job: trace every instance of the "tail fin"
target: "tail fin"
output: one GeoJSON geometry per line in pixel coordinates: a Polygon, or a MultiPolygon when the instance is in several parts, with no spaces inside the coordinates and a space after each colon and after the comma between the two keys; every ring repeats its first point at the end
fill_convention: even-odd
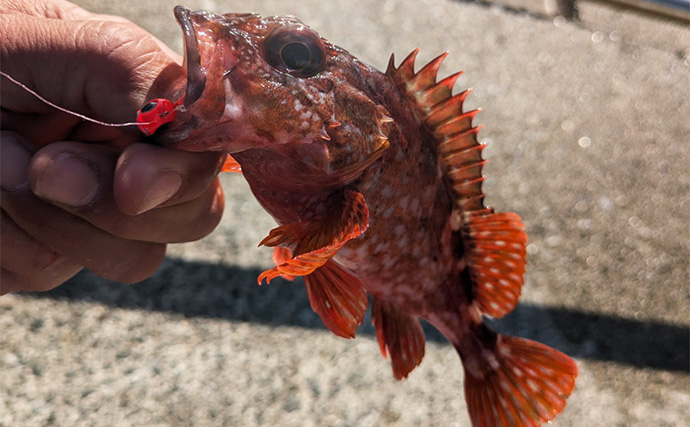
{"type": "Polygon", "coordinates": [[[534,341],[498,334],[492,350],[484,347],[482,354],[470,355],[461,353],[466,374],[465,379],[465,396],[473,427],[524,426],[537,426],[554,418],[565,408],[566,400],[573,390],[577,371],[575,363],[566,355],[546,345],[534,341]]]}

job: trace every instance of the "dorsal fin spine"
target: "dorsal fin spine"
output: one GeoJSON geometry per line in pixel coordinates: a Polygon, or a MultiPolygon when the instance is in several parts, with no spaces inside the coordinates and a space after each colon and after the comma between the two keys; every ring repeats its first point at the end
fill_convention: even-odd
{"type": "Polygon", "coordinates": [[[481,157],[481,146],[477,141],[477,133],[481,127],[473,127],[472,121],[480,109],[463,112],[463,103],[470,91],[469,89],[455,95],[452,94],[452,87],[461,73],[456,73],[437,82],[437,74],[448,52],[441,54],[415,73],[414,65],[419,49],[415,49],[401,63],[396,69],[392,56],[386,73],[391,77],[399,88],[411,102],[420,118],[432,133],[438,144],[439,161],[446,174],[452,179],[455,196],[455,204],[463,213],[468,210],[485,212],[481,187],[483,181],[481,173],[482,166],[486,163],[481,157]]]}
{"type": "Polygon", "coordinates": [[[419,50],[413,51],[396,69],[392,60],[389,64],[387,75],[391,77],[405,97],[412,105],[419,119],[431,133],[436,142],[436,151],[439,164],[449,182],[454,205],[450,217],[451,229],[462,232],[464,249],[469,271],[474,283],[473,289],[474,303],[482,313],[497,317],[501,317],[513,309],[520,294],[525,269],[526,237],[523,225],[518,215],[511,213],[494,213],[492,208],[484,206],[483,181],[482,170],[486,162],[481,156],[484,145],[478,143],[477,134],[482,126],[473,126],[472,121],[480,110],[463,111],[463,104],[471,89],[452,95],[452,88],[460,73],[454,74],[436,83],[436,75],[446,54],[440,55],[415,74],[414,62],[419,50]]]}
{"type": "Polygon", "coordinates": [[[440,102],[448,98],[452,95],[452,89],[457,79],[464,73],[460,71],[445,78],[429,89],[424,94],[419,100],[426,105],[432,105],[430,110],[440,102]]]}
{"type": "Polygon", "coordinates": [[[432,129],[450,118],[462,113],[463,102],[472,91],[471,87],[459,93],[451,96],[436,103],[430,110],[425,122],[432,129]]]}
{"type": "Polygon", "coordinates": [[[408,92],[419,92],[423,91],[425,92],[432,87],[436,85],[436,76],[441,65],[449,52],[445,52],[434,59],[426,65],[409,80],[406,84],[408,92]]]}

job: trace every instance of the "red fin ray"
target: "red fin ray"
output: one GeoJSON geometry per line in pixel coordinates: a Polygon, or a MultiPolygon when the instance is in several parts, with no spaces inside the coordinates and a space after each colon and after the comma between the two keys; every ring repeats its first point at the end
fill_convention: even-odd
{"type": "Polygon", "coordinates": [[[407,81],[411,79],[414,75],[414,64],[416,57],[420,50],[421,49],[417,48],[410,53],[401,63],[399,67],[396,68],[394,65],[394,56],[392,55],[390,59],[388,68],[386,74],[393,78],[398,85],[407,81]]]}
{"type": "Polygon", "coordinates": [[[406,378],[413,369],[421,363],[425,352],[425,337],[417,316],[410,316],[399,311],[392,306],[374,297],[372,303],[372,323],[376,330],[377,339],[381,352],[384,357],[390,354],[393,373],[396,379],[406,378]]]}
{"type": "Polygon", "coordinates": [[[326,263],[348,241],[361,235],[368,228],[369,220],[369,213],[366,203],[362,194],[352,189],[347,188],[336,194],[315,209],[319,213],[314,217],[301,222],[282,225],[270,231],[269,235],[261,241],[259,245],[272,246],[284,245],[293,253],[291,258],[271,269],[263,272],[258,278],[259,284],[265,279],[270,280],[279,276],[303,276],[309,274],[326,263]]]}
{"type": "Polygon", "coordinates": [[[456,115],[450,119],[443,122],[434,128],[434,134],[437,136],[453,136],[459,133],[463,133],[472,128],[473,130],[472,123],[473,118],[482,110],[476,109],[471,111],[456,115]]]}
{"type": "Polygon", "coordinates": [[[363,320],[368,303],[366,291],[360,279],[332,259],[304,278],[311,307],[320,316],[326,327],[336,335],[347,338],[354,338],[356,330],[363,320]]]}
{"type": "MultiPolygon", "coordinates": [[[[434,106],[450,97],[452,94],[452,89],[456,81],[463,74],[462,70],[445,78],[427,90],[420,96],[419,101],[421,104],[429,106],[434,106]]],[[[428,117],[427,118],[427,124],[429,124],[428,117]]]]}
{"type": "Polygon", "coordinates": [[[543,422],[551,420],[565,408],[567,398],[572,392],[577,374],[577,368],[574,362],[566,355],[550,347],[527,339],[498,335],[495,348],[491,354],[494,359],[494,367],[486,365],[481,372],[466,370],[465,385],[465,394],[472,423],[474,427],[523,426],[538,426],[543,422]]]}
{"type": "Polygon", "coordinates": [[[449,52],[445,52],[431,61],[409,79],[406,83],[408,91],[423,92],[435,85],[438,71],[444,60],[447,56],[449,52]]]}
{"type": "MultiPolygon", "coordinates": [[[[459,154],[456,159],[450,159],[450,161],[458,163],[448,172],[447,176],[450,178],[454,185],[461,185],[468,181],[475,180],[482,177],[481,172],[482,167],[486,164],[486,160],[478,161],[472,161],[464,162],[466,159],[466,154],[459,154]]],[[[481,194],[481,192],[474,194],[476,195],[481,194]]]]}
{"type": "Polygon", "coordinates": [[[241,165],[230,155],[227,155],[227,156],[221,168],[220,172],[230,172],[241,173],[242,171],[241,165]]]}
{"type": "MultiPolygon", "coordinates": [[[[287,262],[293,257],[292,253],[289,249],[277,246],[273,249],[272,259],[276,265],[281,265],[287,262]]],[[[283,279],[290,281],[293,281],[296,277],[291,275],[286,274],[282,274],[283,279]]]]}
{"type": "Polygon", "coordinates": [[[475,298],[474,302],[483,313],[496,317],[502,317],[513,309],[517,303],[523,283],[523,276],[525,269],[526,245],[527,240],[523,225],[518,215],[511,213],[495,213],[483,216],[468,216],[462,231],[464,238],[468,268],[475,285],[473,290],[475,298]]]}
{"type": "Polygon", "coordinates": [[[287,260],[283,263],[261,273],[256,280],[261,284],[265,278],[268,284],[274,278],[281,276],[291,280],[296,276],[305,276],[311,274],[318,268],[322,266],[332,258],[342,246],[345,242],[341,243],[343,244],[323,248],[300,255],[287,260]]]}
{"type": "Polygon", "coordinates": [[[426,117],[426,124],[433,129],[445,121],[458,115],[463,113],[463,105],[466,98],[473,89],[466,89],[466,90],[455,95],[449,97],[444,100],[438,102],[426,117]]]}
{"type": "Polygon", "coordinates": [[[305,221],[282,225],[270,231],[268,236],[261,241],[258,245],[272,246],[285,245],[290,246],[293,251],[293,257],[329,246],[333,246],[358,236],[364,232],[368,226],[369,215],[365,200],[362,194],[352,189],[347,189],[326,203],[332,204],[328,206],[320,206],[320,216],[305,221]]]}
{"type": "Polygon", "coordinates": [[[453,190],[458,196],[463,197],[468,197],[476,194],[481,192],[481,187],[484,180],[485,180],[483,176],[482,177],[462,182],[453,186],[453,190]]]}

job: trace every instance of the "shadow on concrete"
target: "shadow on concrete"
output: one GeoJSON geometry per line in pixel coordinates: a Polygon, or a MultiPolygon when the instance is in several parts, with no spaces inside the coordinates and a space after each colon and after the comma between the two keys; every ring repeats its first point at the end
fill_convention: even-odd
{"type": "MultiPolygon", "coordinates": [[[[324,329],[321,321],[311,309],[301,281],[288,282],[276,278],[270,285],[256,286],[256,278],[261,270],[172,259],[167,259],[159,271],[152,277],[136,285],[124,285],[104,280],[84,271],[64,285],[48,293],[25,295],[34,298],[46,298],[97,303],[128,309],[161,311],[188,317],[200,317],[259,323],[269,325],[324,329]]],[[[555,347],[575,357],[671,371],[688,371],[690,362],[690,328],[657,322],[642,321],[559,308],[548,308],[527,304],[520,304],[517,309],[503,319],[491,321],[494,328],[503,333],[534,339],[555,347]]],[[[425,330],[429,341],[447,342],[434,328],[427,324],[425,330]]],[[[374,335],[367,317],[358,334],[374,335]]]]}

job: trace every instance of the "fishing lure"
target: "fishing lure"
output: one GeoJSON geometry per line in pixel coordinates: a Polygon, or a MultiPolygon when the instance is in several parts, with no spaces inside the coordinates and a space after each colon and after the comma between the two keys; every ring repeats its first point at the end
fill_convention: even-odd
{"type": "Polygon", "coordinates": [[[0,75],[4,76],[13,83],[19,86],[43,102],[52,107],[66,113],[80,118],[84,120],[104,126],[113,127],[137,126],[139,130],[147,136],[154,134],[160,127],[175,120],[178,111],[184,110],[184,96],[177,101],[172,101],[165,98],[156,98],[151,100],[138,111],[135,122],[115,123],[109,123],[97,120],[81,114],[71,111],[48,100],[24,84],[2,71],[0,71],[0,75]]]}

